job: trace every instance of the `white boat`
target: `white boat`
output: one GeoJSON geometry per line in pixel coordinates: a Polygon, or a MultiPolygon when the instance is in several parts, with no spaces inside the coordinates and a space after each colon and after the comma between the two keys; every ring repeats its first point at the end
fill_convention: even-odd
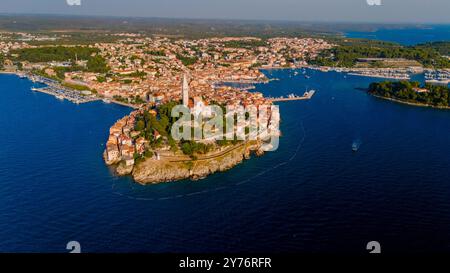
{"type": "Polygon", "coordinates": [[[315,94],[316,90],[308,90],[310,91],[306,91],[303,96],[303,97],[310,98],[315,94]]]}
{"type": "Polygon", "coordinates": [[[56,95],[56,98],[60,100],[64,100],[64,97],[60,95],[56,95]]]}
{"type": "Polygon", "coordinates": [[[106,99],[101,100],[105,103],[109,104],[110,102],[111,104],[111,100],[107,99],[106,99]]]}
{"type": "Polygon", "coordinates": [[[361,145],[361,143],[358,139],[357,141],[354,141],[352,145],[352,150],[353,152],[357,152],[359,149],[361,145]]]}

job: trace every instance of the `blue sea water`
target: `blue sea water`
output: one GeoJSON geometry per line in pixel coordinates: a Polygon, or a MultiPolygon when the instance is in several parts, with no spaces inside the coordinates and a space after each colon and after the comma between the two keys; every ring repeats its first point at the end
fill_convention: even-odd
{"type": "Polygon", "coordinates": [[[288,70],[267,71],[268,76],[281,79],[256,88],[267,95],[276,96],[292,93],[302,94],[307,89],[317,89],[317,94],[309,101],[294,101],[280,104],[283,136],[278,150],[247,161],[228,172],[216,174],[197,182],[188,181],[148,186],[137,185],[128,177],[119,178],[103,163],[102,155],[109,128],[115,121],[130,112],[128,108],[100,102],[78,105],[43,94],[30,91],[33,83],[10,75],[0,75],[0,252],[66,252],[66,243],[73,240],[80,242],[83,252],[328,252],[349,252],[364,253],[367,242],[375,240],[380,242],[384,253],[450,251],[450,156],[450,111],[411,107],[374,98],[355,88],[366,88],[372,79],[331,72],[307,71],[311,78],[307,79],[288,70]],[[352,143],[357,140],[361,143],[358,152],[352,152],[352,143]]]}
{"type": "Polygon", "coordinates": [[[430,42],[441,41],[450,41],[450,25],[430,25],[428,26],[415,27],[397,28],[390,28],[382,27],[375,31],[371,32],[347,32],[345,37],[352,38],[363,38],[367,39],[389,41],[397,43],[408,46],[430,42]]]}

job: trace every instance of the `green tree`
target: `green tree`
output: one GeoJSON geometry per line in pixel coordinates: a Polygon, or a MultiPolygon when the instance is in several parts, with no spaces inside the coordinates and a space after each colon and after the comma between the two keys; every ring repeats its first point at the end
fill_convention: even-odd
{"type": "Polygon", "coordinates": [[[106,73],[110,70],[109,69],[105,60],[102,56],[98,55],[96,55],[96,56],[89,59],[87,63],[87,67],[89,72],[100,73],[106,73]]]}
{"type": "Polygon", "coordinates": [[[140,120],[136,122],[135,129],[137,131],[141,131],[145,129],[145,122],[142,120],[140,120]]]}

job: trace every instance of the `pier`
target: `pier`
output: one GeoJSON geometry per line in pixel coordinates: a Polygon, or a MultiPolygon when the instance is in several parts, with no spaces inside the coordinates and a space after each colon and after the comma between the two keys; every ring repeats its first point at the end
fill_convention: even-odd
{"type": "Polygon", "coordinates": [[[85,95],[80,91],[74,90],[60,85],[57,81],[39,76],[27,74],[24,74],[19,77],[28,77],[32,82],[36,82],[41,83],[47,86],[40,88],[33,88],[30,90],[43,93],[54,96],[59,99],[63,100],[66,99],[71,102],[78,104],[90,102],[99,100],[99,98],[94,95],[85,95]]]}
{"type": "Polygon", "coordinates": [[[47,86],[49,87],[37,88],[32,88],[32,92],[33,91],[39,92],[54,96],[57,98],[62,100],[67,99],[67,100],[77,104],[86,103],[99,100],[97,97],[91,96],[85,96],[83,95],[79,92],[66,89],[62,89],[51,86],[47,86]]]}
{"type": "Polygon", "coordinates": [[[140,107],[140,106],[124,102],[119,101],[112,99],[111,98],[110,102],[116,104],[127,107],[134,109],[139,109],[140,107]]]}
{"type": "MultiPolygon", "coordinates": [[[[77,104],[81,104],[101,100],[102,98],[95,95],[85,95],[80,91],[71,89],[60,85],[60,83],[54,80],[39,76],[36,75],[26,74],[21,75],[21,77],[27,77],[33,82],[41,83],[47,86],[40,88],[33,88],[30,90],[43,93],[54,96],[59,99],[63,100],[65,99],[69,101],[77,104]]],[[[106,99],[107,103],[112,103],[131,108],[135,109],[139,109],[139,106],[124,102],[112,99],[106,99]]]]}
{"type": "Polygon", "coordinates": [[[297,96],[292,94],[286,97],[269,98],[267,99],[273,102],[284,102],[291,101],[304,100],[308,100],[312,98],[316,91],[314,90],[310,90],[312,91],[305,92],[303,96],[297,96]]]}

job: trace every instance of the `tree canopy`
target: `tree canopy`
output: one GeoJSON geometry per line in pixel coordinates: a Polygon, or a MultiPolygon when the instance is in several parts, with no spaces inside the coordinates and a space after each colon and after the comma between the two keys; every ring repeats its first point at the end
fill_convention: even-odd
{"type": "Polygon", "coordinates": [[[447,86],[443,86],[427,84],[422,87],[419,82],[414,82],[404,81],[394,82],[386,81],[384,82],[376,83],[372,83],[369,87],[368,92],[372,94],[387,98],[391,98],[396,99],[403,101],[441,107],[446,107],[450,106],[450,96],[449,94],[450,90],[447,86]],[[418,88],[423,89],[424,92],[417,92],[418,88]]]}
{"type": "MultiPolygon", "coordinates": [[[[423,45],[406,47],[394,44],[373,44],[370,42],[365,43],[345,44],[324,51],[315,59],[310,61],[311,64],[326,66],[347,67],[354,67],[358,58],[403,58],[409,60],[413,60],[417,61],[426,67],[443,68],[450,68],[450,60],[441,55],[441,51],[438,51],[436,46],[428,44],[423,45]]],[[[443,53],[445,51],[441,49],[443,53]]]]}

